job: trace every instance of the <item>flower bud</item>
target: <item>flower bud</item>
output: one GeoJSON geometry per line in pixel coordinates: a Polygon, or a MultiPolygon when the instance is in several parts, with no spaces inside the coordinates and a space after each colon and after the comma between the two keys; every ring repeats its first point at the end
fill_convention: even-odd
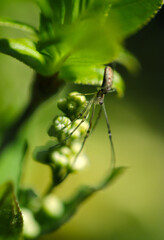
{"type": "Polygon", "coordinates": [[[44,211],[45,211],[46,214],[53,218],[58,218],[62,216],[64,212],[64,205],[59,198],[58,198],[52,194],[51,194],[47,196],[46,196],[43,201],[43,206],[42,206],[44,211]]]}
{"type": "Polygon", "coordinates": [[[87,105],[87,101],[85,97],[86,96],[84,96],[77,92],[73,92],[69,94],[67,98],[61,99],[58,102],[58,108],[61,110],[72,120],[76,118],[81,114],[83,110],[86,106],[87,105]]]}
{"type": "Polygon", "coordinates": [[[50,136],[52,136],[57,137],[59,141],[63,141],[69,134],[69,130],[71,127],[71,123],[70,119],[64,116],[58,116],[53,120],[53,124],[50,128],[48,132],[50,136]]]}
{"type": "Polygon", "coordinates": [[[69,157],[71,154],[71,149],[69,147],[65,146],[63,146],[62,148],[61,146],[60,153],[66,156],[67,157],[69,157]]]}
{"type": "Polygon", "coordinates": [[[82,155],[78,156],[78,157],[74,163],[73,162],[71,167],[73,171],[80,171],[84,169],[88,164],[88,157],[87,159],[86,155],[82,155]]]}
{"type": "Polygon", "coordinates": [[[77,127],[78,127],[74,133],[72,135],[72,139],[77,139],[81,137],[84,137],[86,135],[89,125],[87,121],[82,122],[82,119],[79,119],[77,120],[73,123],[71,128],[70,131],[71,132],[77,127]]]}
{"type": "Polygon", "coordinates": [[[67,99],[65,98],[61,99],[59,99],[57,103],[58,108],[62,111],[65,112],[66,111],[67,103],[67,99]]]}
{"type": "Polygon", "coordinates": [[[62,167],[66,167],[67,166],[69,161],[67,157],[59,152],[60,151],[55,151],[51,153],[51,159],[54,164],[59,167],[59,166],[62,167]]]}
{"type": "Polygon", "coordinates": [[[23,233],[25,237],[30,238],[34,238],[38,236],[41,230],[39,225],[37,221],[35,219],[32,212],[28,209],[24,208],[22,210],[23,219],[24,223],[23,228],[23,233]]]}
{"type": "Polygon", "coordinates": [[[71,146],[71,150],[73,154],[76,154],[80,151],[82,144],[81,142],[76,141],[72,143],[71,146]]]}
{"type": "Polygon", "coordinates": [[[79,104],[79,106],[82,105],[86,105],[87,101],[84,95],[81,94],[77,92],[73,92],[68,95],[68,100],[72,100],[76,102],[78,106],[79,104]]]}

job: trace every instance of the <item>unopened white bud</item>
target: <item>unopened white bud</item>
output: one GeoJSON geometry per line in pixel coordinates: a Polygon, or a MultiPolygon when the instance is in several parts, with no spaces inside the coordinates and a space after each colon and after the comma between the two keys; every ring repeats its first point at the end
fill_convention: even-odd
{"type": "Polygon", "coordinates": [[[71,168],[75,171],[80,171],[87,167],[88,163],[88,157],[87,159],[86,155],[81,155],[83,156],[78,156],[78,157],[75,161],[75,162],[71,164],[73,164],[71,168]]]}
{"type": "Polygon", "coordinates": [[[55,151],[51,154],[51,158],[53,162],[57,165],[63,166],[67,166],[68,162],[68,161],[67,157],[60,153],[56,151],[55,151]]]}
{"type": "Polygon", "coordinates": [[[75,141],[77,142],[73,142],[71,146],[71,149],[73,153],[74,154],[78,153],[82,145],[82,143],[80,142],[75,141]]]}
{"type": "Polygon", "coordinates": [[[70,157],[68,156],[72,153],[71,152],[70,148],[69,148],[65,146],[60,149],[61,154],[66,155],[64,156],[70,157]]]}
{"type": "Polygon", "coordinates": [[[64,212],[64,206],[62,202],[56,197],[54,195],[50,194],[51,195],[46,196],[43,201],[43,208],[48,215],[55,218],[58,218],[62,216],[64,212]]]}
{"type": "Polygon", "coordinates": [[[31,211],[29,209],[23,208],[22,211],[23,219],[24,223],[23,228],[23,233],[25,237],[30,238],[34,238],[38,236],[41,230],[39,225],[36,220],[35,220],[33,215],[31,211]]]}

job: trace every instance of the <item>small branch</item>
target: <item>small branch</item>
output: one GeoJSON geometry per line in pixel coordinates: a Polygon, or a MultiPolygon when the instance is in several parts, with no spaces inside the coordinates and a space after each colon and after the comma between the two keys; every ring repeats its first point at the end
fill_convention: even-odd
{"type": "Polygon", "coordinates": [[[53,181],[48,187],[44,193],[43,196],[44,197],[48,195],[53,191],[54,187],[53,181]]]}
{"type": "Polygon", "coordinates": [[[31,99],[28,105],[25,110],[22,114],[6,131],[3,137],[0,147],[0,154],[2,153],[4,149],[16,139],[18,133],[21,128],[29,119],[35,111],[43,102],[47,100],[53,95],[58,92],[59,88],[63,85],[63,80],[59,79],[58,78],[58,73],[55,74],[55,75],[48,77],[43,76],[39,74],[36,74],[35,77],[34,82],[32,86],[32,90],[31,99]]]}
{"type": "Polygon", "coordinates": [[[60,184],[68,177],[71,172],[72,171],[68,170],[67,171],[63,177],[58,179],[57,175],[56,174],[52,168],[52,176],[53,180],[44,193],[43,196],[45,196],[49,194],[53,191],[54,188],[55,190],[55,186],[56,187],[60,184]]]}

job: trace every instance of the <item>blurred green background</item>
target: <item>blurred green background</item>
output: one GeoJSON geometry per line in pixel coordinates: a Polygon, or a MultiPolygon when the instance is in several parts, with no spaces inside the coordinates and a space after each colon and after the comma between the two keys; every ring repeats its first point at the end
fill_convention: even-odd
{"type": "MultiPolygon", "coordinates": [[[[164,240],[164,190],[163,186],[164,178],[164,113],[163,109],[164,103],[164,96],[163,92],[164,86],[164,8],[158,14],[145,28],[141,30],[126,41],[125,45],[137,57],[141,64],[141,72],[135,75],[131,75],[122,67],[116,65],[116,70],[120,71],[126,83],[126,91],[124,99],[119,99],[112,95],[108,95],[105,100],[112,130],[117,158],[117,166],[129,166],[128,170],[109,188],[99,193],[86,202],[79,210],[73,219],[54,234],[47,236],[41,239],[53,239],[90,240],[94,239],[111,240],[164,240]]],[[[24,132],[29,143],[29,149],[24,170],[22,185],[27,187],[32,186],[40,193],[43,193],[50,181],[50,173],[47,167],[33,161],[31,156],[33,150],[36,145],[43,145],[48,139],[46,132],[54,116],[59,113],[56,107],[56,102],[58,98],[73,90],[86,91],[95,91],[90,87],[86,88],[67,84],[59,93],[41,106],[22,130],[24,132]]],[[[0,54],[0,125],[1,137],[4,131],[14,118],[18,117],[21,112],[28,102],[33,73],[28,67],[10,57],[0,54]]],[[[86,143],[85,150],[90,160],[90,165],[88,169],[76,175],[71,176],[54,192],[62,199],[67,199],[81,184],[92,184],[101,179],[107,168],[110,160],[110,148],[104,116],[102,116],[96,129],[86,143]]],[[[16,20],[20,20],[38,26],[38,10],[32,1],[24,0],[0,0],[0,16],[12,18],[16,20]]],[[[22,33],[18,31],[0,27],[0,37],[22,37],[22,33]]],[[[9,149],[4,155],[4,159],[11,153],[9,149]]],[[[14,159],[16,156],[12,155],[13,161],[12,165],[14,166],[14,159]]],[[[12,167],[11,174],[14,169],[12,167]]]]}

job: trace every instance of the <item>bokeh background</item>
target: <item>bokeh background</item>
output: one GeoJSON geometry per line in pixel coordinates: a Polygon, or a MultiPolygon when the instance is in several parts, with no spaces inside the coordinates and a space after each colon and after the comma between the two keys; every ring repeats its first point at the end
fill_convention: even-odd
{"type": "MultiPolygon", "coordinates": [[[[128,166],[128,170],[111,186],[107,189],[99,193],[84,203],[73,219],[55,233],[48,236],[43,237],[42,240],[50,239],[95,240],[101,239],[106,240],[164,240],[164,189],[163,185],[164,179],[164,60],[164,10],[163,8],[151,22],[136,34],[129,38],[125,43],[126,47],[137,57],[141,65],[141,69],[139,73],[135,75],[131,75],[123,68],[116,66],[116,68],[122,75],[126,84],[126,90],[124,99],[120,99],[113,95],[107,96],[105,100],[112,130],[117,158],[117,165],[128,166]]],[[[33,186],[38,193],[42,194],[50,181],[50,173],[47,167],[33,161],[32,156],[33,149],[37,145],[43,145],[48,139],[46,132],[54,116],[59,113],[56,107],[56,102],[58,98],[73,90],[86,91],[93,91],[94,89],[90,87],[86,88],[67,84],[59,93],[41,106],[22,130],[26,136],[29,143],[29,148],[23,175],[22,185],[26,187],[33,186]]],[[[33,71],[21,63],[7,56],[0,54],[0,126],[1,136],[7,127],[22,111],[28,102],[30,95],[30,88],[33,77],[33,71]]],[[[76,175],[69,177],[59,188],[55,190],[55,194],[62,199],[66,199],[73,194],[78,187],[83,184],[91,184],[99,181],[105,172],[110,160],[110,148],[104,116],[102,116],[96,129],[86,143],[85,150],[90,160],[90,166],[84,171],[76,175]]],[[[38,26],[38,10],[32,1],[22,0],[0,0],[0,16],[7,17],[23,21],[38,26]]],[[[0,27],[0,37],[23,37],[21,32],[0,27]]],[[[5,154],[4,158],[8,156],[9,149],[5,154]]],[[[12,172],[14,169],[14,162],[13,165],[12,172]]]]}

